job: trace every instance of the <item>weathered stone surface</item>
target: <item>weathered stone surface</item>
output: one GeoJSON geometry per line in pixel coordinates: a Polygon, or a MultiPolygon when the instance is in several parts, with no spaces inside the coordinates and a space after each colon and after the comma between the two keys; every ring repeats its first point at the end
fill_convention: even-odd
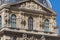
{"type": "Polygon", "coordinates": [[[0,30],[1,33],[0,33],[0,35],[3,35],[1,36],[1,40],[13,40],[13,37],[16,37],[17,40],[24,40],[25,39],[25,40],[57,40],[57,39],[60,40],[60,38],[59,38],[57,33],[59,32],[57,31],[57,27],[56,27],[56,19],[55,18],[57,17],[54,15],[51,14],[51,12],[49,12],[42,7],[42,6],[37,4],[38,4],[32,1],[26,2],[19,4],[10,5],[10,7],[9,8],[3,8],[3,9],[1,9],[1,11],[0,11],[0,16],[2,16],[2,26],[3,28],[0,30]],[[16,28],[13,28],[11,27],[11,20],[10,19],[11,19],[11,16],[12,14],[16,15],[16,28]],[[32,31],[29,31],[29,29],[28,29],[28,18],[31,17],[33,18],[33,30],[32,31]],[[44,32],[44,25],[43,24],[45,20],[45,19],[48,19],[49,20],[49,32],[44,32]],[[26,35],[23,35],[25,33],[26,35]],[[25,36],[25,37],[22,36],[25,36]],[[53,38],[50,38],[53,37],[53,38]],[[47,37],[47,36],[49,36],[47,37]],[[25,38],[25,37],[27,37],[25,38]],[[56,38],[56,39],[55,39],[56,38]]]}

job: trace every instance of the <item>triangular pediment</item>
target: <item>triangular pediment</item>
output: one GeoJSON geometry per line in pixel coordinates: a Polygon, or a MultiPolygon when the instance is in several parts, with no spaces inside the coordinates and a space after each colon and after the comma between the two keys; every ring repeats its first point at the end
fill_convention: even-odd
{"type": "Polygon", "coordinates": [[[33,10],[42,10],[42,7],[41,6],[36,4],[37,3],[31,2],[27,2],[25,3],[20,6],[21,8],[25,8],[33,10]]]}
{"type": "Polygon", "coordinates": [[[12,5],[15,7],[25,8],[30,9],[37,10],[41,10],[43,8],[35,2],[33,1],[23,1],[25,2],[17,3],[16,5],[16,3],[12,5]]]}
{"type": "Polygon", "coordinates": [[[50,13],[52,13],[52,11],[45,8],[45,6],[44,6],[40,3],[36,1],[22,1],[22,2],[15,4],[17,3],[13,4],[12,3],[12,7],[17,7],[19,9],[20,8],[33,10],[42,11],[50,13]]]}

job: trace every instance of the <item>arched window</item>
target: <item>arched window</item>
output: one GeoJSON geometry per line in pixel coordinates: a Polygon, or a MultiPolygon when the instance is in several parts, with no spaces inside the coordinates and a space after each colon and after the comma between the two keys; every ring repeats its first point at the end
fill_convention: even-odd
{"type": "Polygon", "coordinates": [[[2,19],[0,15],[0,29],[2,26],[2,19]]]}
{"type": "Polygon", "coordinates": [[[44,22],[44,31],[47,32],[49,31],[49,20],[47,18],[44,22]]]}
{"type": "Polygon", "coordinates": [[[33,19],[34,18],[30,17],[28,19],[28,28],[29,30],[33,30],[33,19]]]}
{"type": "Polygon", "coordinates": [[[16,28],[16,15],[12,14],[11,17],[11,26],[12,28],[16,28]]]}

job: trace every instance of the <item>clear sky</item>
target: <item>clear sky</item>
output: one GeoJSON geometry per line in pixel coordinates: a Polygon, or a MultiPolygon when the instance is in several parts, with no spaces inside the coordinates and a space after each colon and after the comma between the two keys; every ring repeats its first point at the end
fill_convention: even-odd
{"type": "Polygon", "coordinates": [[[50,0],[51,4],[52,4],[52,8],[57,14],[57,18],[56,19],[57,25],[59,28],[58,27],[59,31],[58,29],[60,35],[60,0],[50,0]]]}

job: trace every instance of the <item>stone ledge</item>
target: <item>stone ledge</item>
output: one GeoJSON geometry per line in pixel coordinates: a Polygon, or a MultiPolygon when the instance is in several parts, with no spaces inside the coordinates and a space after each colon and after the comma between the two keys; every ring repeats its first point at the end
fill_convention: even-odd
{"type": "Polygon", "coordinates": [[[18,33],[26,33],[31,34],[42,35],[49,36],[53,36],[58,37],[58,34],[47,34],[39,32],[28,31],[22,30],[11,29],[7,27],[8,28],[5,27],[1,29],[0,32],[1,33],[3,31],[11,32],[18,33]]]}

